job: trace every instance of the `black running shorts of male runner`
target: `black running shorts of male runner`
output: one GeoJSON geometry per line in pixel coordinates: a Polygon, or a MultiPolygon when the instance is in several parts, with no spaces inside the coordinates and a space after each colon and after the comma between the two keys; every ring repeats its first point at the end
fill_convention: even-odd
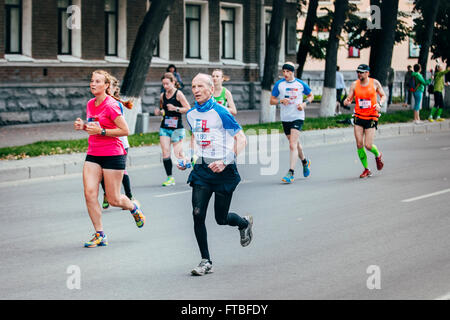
{"type": "Polygon", "coordinates": [[[357,125],[363,127],[364,129],[368,129],[373,128],[377,129],[377,127],[378,121],[374,120],[369,120],[361,119],[357,117],[355,117],[354,121],[354,125],[357,125]]]}
{"type": "Polygon", "coordinates": [[[98,164],[103,169],[121,170],[125,170],[126,164],[127,155],[104,156],[97,156],[87,155],[85,161],[93,162],[98,164]]]}
{"type": "Polygon", "coordinates": [[[291,133],[291,129],[295,129],[299,131],[301,131],[303,126],[304,120],[298,119],[296,120],[287,122],[283,121],[282,124],[285,135],[290,135],[291,133]]]}

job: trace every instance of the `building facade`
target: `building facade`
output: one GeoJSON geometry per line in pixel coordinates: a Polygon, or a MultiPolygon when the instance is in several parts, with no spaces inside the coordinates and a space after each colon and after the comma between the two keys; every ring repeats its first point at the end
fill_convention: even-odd
{"type": "MultiPolygon", "coordinates": [[[[20,123],[59,121],[69,121],[83,114],[87,100],[91,97],[89,90],[89,82],[92,71],[99,69],[107,70],[119,79],[124,76],[139,27],[151,5],[150,0],[0,0],[0,125],[20,123]]],[[[225,85],[230,88],[240,109],[258,108],[258,93],[272,3],[268,0],[175,0],[172,10],[163,27],[155,50],[142,95],[143,112],[152,113],[158,102],[161,76],[169,64],[175,64],[186,86],[185,92],[192,103],[189,85],[193,76],[199,72],[211,73],[214,68],[222,68],[231,81],[225,85]]],[[[280,63],[285,60],[295,61],[296,40],[295,29],[297,18],[296,1],[286,1],[282,46],[280,52],[280,63]]]]}

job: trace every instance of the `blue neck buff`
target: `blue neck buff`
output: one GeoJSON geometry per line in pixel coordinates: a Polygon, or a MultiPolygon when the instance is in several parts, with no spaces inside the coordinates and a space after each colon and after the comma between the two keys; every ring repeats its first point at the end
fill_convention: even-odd
{"type": "Polygon", "coordinates": [[[194,105],[196,109],[200,112],[205,112],[211,110],[215,102],[216,101],[212,98],[206,101],[206,102],[202,104],[198,104],[198,103],[199,102],[195,101],[194,105]]]}

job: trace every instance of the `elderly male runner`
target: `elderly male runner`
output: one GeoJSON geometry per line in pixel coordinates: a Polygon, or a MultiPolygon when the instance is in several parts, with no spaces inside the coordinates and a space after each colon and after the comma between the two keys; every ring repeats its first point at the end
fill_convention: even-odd
{"type": "Polygon", "coordinates": [[[376,165],[378,170],[382,169],[384,165],[382,154],[373,143],[375,132],[380,114],[381,106],[386,100],[386,96],[381,85],[378,80],[369,77],[369,73],[370,69],[368,65],[362,64],[357,67],[358,80],[352,83],[348,97],[344,101],[344,105],[348,106],[355,97],[354,122],[354,133],[356,141],[358,155],[363,166],[364,170],[359,178],[365,178],[373,175],[368,166],[367,156],[364,147],[369,151],[375,155],[376,165]],[[377,102],[377,94],[380,95],[380,103],[377,102]]]}
{"type": "MultiPolygon", "coordinates": [[[[198,158],[189,176],[188,181],[193,189],[192,198],[194,229],[202,260],[199,265],[191,271],[192,275],[203,275],[213,272],[207,241],[207,233],[205,222],[209,200],[215,194],[214,210],[216,222],[221,225],[237,226],[240,232],[240,244],[244,247],[249,245],[252,239],[252,229],[253,219],[251,215],[242,217],[229,211],[233,192],[241,180],[235,162],[237,155],[245,148],[246,138],[240,126],[230,112],[219,104],[212,98],[214,87],[212,79],[209,75],[199,73],[192,81],[192,90],[195,101],[194,107],[187,112],[187,120],[192,132],[192,139],[194,140],[195,152],[198,158]]],[[[179,170],[184,170],[187,164],[178,165],[179,170]]]]}

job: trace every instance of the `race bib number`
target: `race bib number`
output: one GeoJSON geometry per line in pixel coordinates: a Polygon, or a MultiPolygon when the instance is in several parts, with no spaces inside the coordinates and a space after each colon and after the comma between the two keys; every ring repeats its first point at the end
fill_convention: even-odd
{"type": "Polygon", "coordinates": [[[166,127],[171,128],[177,128],[178,124],[178,117],[165,117],[165,118],[164,122],[166,127]]]}
{"type": "Polygon", "coordinates": [[[198,146],[202,148],[207,148],[211,146],[212,136],[211,138],[211,133],[207,132],[194,132],[195,138],[196,141],[198,146]]]}
{"type": "Polygon", "coordinates": [[[371,100],[367,99],[361,99],[357,100],[359,101],[359,108],[362,109],[366,109],[371,108],[372,104],[371,106],[371,100]]]}

